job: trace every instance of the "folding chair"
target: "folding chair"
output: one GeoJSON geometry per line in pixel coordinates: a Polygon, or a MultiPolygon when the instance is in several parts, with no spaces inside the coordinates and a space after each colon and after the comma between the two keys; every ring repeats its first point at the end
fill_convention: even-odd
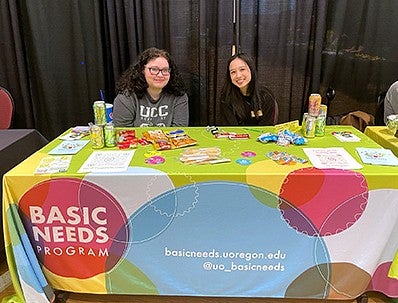
{"type": "Polygon", "coordinates": [[[13,118],[14,110],[14,102],[12,97],[10,93],[4,88],[0,86],[0,129],[7,129],[11,127],[13,118]]]}

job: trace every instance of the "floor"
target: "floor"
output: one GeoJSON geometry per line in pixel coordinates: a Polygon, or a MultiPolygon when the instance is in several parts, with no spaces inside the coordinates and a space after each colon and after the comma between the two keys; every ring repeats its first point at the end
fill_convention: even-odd
{"type": "MultiPolygon", "coordinates": [[[[57,300],[53,303],[101,303],[105,302],[110,303],[183,303],[187,302],[192,303],[270,303],[358,303],[388,303],[392,302],[386,297],[377,293],[370,293],[368,294],[360,300],[343,301],[331,300],[315,300],[279,299],[257,298],[226,298],[184,297],[150,296],[143,296],[103,295],[77,294],[73,293],[63,293],[57,293],[57,300]]],[[[2,302],[3,298],[11,296],[15,293],[12,284],[0,293],[0,302],[5,303],[8,301],[2,302]]],[[[8,270],[6,262],[4,261],[0,263],[0,275],[4,273],[8,270]]]]}

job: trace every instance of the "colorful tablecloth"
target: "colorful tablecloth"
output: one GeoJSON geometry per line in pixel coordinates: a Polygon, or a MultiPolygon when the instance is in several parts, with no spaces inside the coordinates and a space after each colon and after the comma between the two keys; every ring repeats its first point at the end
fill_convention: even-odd
{"type": "MultiPolygon", "coordinates": [[[[262,143],[255,140],[259,134],[273,131],[272,127],[259,129],[224,128],[224,130],[251,134],[248,140],[218,139],[204,127],[184,128],[185,132],[198,141],[197,147],[220,147],[223,157],[231,159],[229,163],[194,165],[183,164],[179,158],[184,148],[160,152],[166,162],[158,164],[146,163],[145,158],[154,149],[151,145],[138,147],[126,172],[79,173],[79,169],[93,152],[89,143],[73,157],[67,172],[48,175],[34,174],[36,167],[61,141],[57,138],[4,176],[3,218],[8,259],[14,285],[27,302],[50,302],[54,289],[86,293],[245,297],[352,299],[369,290],[382,292],[391,297],[398,297],[398,280],[388,276],[398,243],[398,167],[367,165],[358,170],[318,169],[309,162],[283,166],[265,155],[271,151],[282,151],[308,160],[302,147],[343,147],[360,163],[355,147],[379,147],[375,142],[350,126],[327,127],[326,136],[310,139],[305,146],[281,146],[274,143],[262,143]],[[337,131],[349,131],[361,138],[360,142],[340,142],[330,133],[337,131]]],[[[144,130],[136,129],[138,137],[144,130]]]]}

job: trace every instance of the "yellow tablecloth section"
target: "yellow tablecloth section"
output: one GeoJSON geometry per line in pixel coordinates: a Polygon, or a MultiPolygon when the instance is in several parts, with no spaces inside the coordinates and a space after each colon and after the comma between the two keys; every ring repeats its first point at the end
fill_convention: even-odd
{"type": "Polygon", "coordinates": [[[388,130],[386,126],[368,126],[365,130],[365,134],[376,142],[383,147],[389,149],[397,156],[398,156],[398,138],[388,132],[388,130]]]}
{"type": "MultiPolygon", "coordinates": [[[[54,295],[53,289],[85,293],[166,295],[189,296],[353,299],[368,291],[379,291],[391,297],[398,297],[398,279],[387,277],[398,245],[398,167],[366,165],[359,169],[315,168],[311,162],[282,165],[266,156],[271,151],[283,152],[308,160],[303,148],[343,147],[357,162],[362,163],[356,151],[356,147],[380,147],[374,141],[350,126],[327,126],[325,137],[310,138],[304,146],[284,146],[256,141],[259,134],[275,131],[273,127],[255,128],[222,128],[228,132],[248,133],[251,139],[243,140],[218,139],[204,127],[184,127],[186,134],[198,141],[197,148],[220,147],[223,158],[230,158],[230,163],[187,165],[180,161],[181,149],[160,152],[164,163],[145,161],[154,149],[152,145],[138,145],[127,169],[116,171],[78,172],[90,156],[97,155],[100,163],[114,160],[93,150],[89,144],[72,157],[71,164],[66,171],[50,174],[34,174],[38,165],[62,140],[56,139],[4,175],[3,219],[7,256],[14,285],[20,297],[29,302],[50,302],[54,295]],[[361,142],[341,142],[331,134],[336,131],[351,132],[360,138],[361,142]]],[[[100,151],[124,152],[112,147],[100,151]]],[[[337,160],[324,154],[322,161],[337,160]]],[[[138,137],[147,129],[135,129],[138,137]]]]}

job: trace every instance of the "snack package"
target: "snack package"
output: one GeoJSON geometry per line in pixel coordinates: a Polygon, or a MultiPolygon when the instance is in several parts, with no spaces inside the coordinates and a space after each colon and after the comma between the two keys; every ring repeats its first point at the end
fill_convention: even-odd
{"type": "Polygon", "coordinates": [[[243,134],[231,134],[227,137],[231,140],[240,140],[249,139],[250,137],[250,135],[246,133],[241,133],[243,134]]]}
{"type": "Polygon", "coordinates": [[[277,163],[281,165],[293,165],[297,163],[299,163],[303,164],[308,162],[306,159],[300,158],[285,152],[273,151],[266,153],[266,156],[277,163]]]}
{"type": "Polygon", "coordinates": [[[162,130],[150,130],[142,134],[147,141],[151,142],[156,150],[168,150],[172,149],[185,147],[190,146],[197,144],[197,141],[188,136],[183,130],[179,130],[173,131],[166,133],[162,130]]]}
{"type": "Polygon", "coordinates": [[[171,144],[163,131],[164,130],[150,130],[143,133],[143,137],[148,141],[152,143],[152,144],[156,150],[169,150],[172,148],[171,144]]]}
{"type": "Polygon", "coordinates": [[[209,147],[207,148],[191,148],[184,150],[185,151],[180,154],[180,161],[184,163],[185,164],[198,164],[211,163],[211,161],[218,161],[220,160],[221,152],[220,148],[216,147],[209,147]]]}
{"type": "Polygon", "coordinates": [[[135,130],[121,130],[118,132],[118,136],[117,145],[119,149],[137,148],[135,147],[137,147],[138,139],[137,139],[135,134],[135,130]]]}
{"type": "MultiPolygon", "coordinates": [[[[216,139],[225,138],[230,138],[231,140],[231,136],[233,140],[233,137],[237,134],[234,132],[227,132],[219,129],[218,127],[214,126],[207,126],[206,130],[212,133],[216,139]]],[[[241,139],[243,138],[239,138],[237,139],[241,139]]]]}
{"type": "Polygon", "coordinates": [[[183,130],[178,130],[167,133],[166,134],[166,135],[174,148],[180,148],[194,145],[198,142],[197,141],[188,136],[183,130]]]}

